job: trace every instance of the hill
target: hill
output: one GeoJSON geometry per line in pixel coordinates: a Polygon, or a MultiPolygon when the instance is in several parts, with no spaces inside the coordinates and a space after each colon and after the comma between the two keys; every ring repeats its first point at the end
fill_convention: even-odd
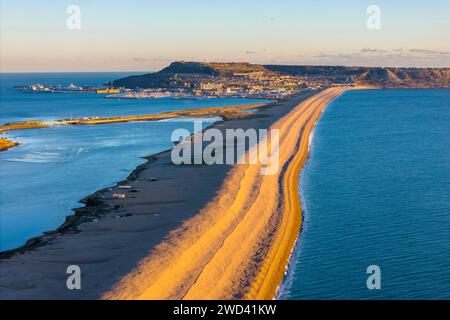
{"type": "Polygon", "coordinates": [[[364,85],[373,85],[382,87],[437,88],[450,88],[450,68],[392,68],[370,67],[324,66],[302,66],[280,65],[257,65],[244,62],[224,63],[187,62],[186,61],[174,62],[159,72],[119,79],[113,82],[115,87],[136,88],[167,88],[181,86],[186,82],[198,82],[217,79],[224,77],[232,77],[237,74],[259,72],[272,77],[287,75],[304,78],[326,85],[332,83],[336,84],[349,83],[364,85]]]}
{"type": "Polygon", "coordinates": [[[450,88],[450,68],[393,68],[371,67],[357,67],[335,66],[294,66],[272,65],[265,65],[266,68],[272,71],[296,76],[313,77],[321,77],[329,79],[335,82],[339,82],[345,79],[356,84],[367,85],[372,85],[392,88],[397,87],[420,88],[450,88]]]}

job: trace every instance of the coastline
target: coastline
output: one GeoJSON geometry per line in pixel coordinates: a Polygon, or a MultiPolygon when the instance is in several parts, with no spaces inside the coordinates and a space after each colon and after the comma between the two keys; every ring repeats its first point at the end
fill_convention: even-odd
{"type": "Polygon", "coordinates": [[[49,121],[43,122],[32,120],[14,123],[0,125],[0,133],[9,131],[33,129],[39,129],[48,128],[54,126],[63,126],[70,125],[74,126],[85,125],[98,125],[128,122],[143,121],[157,121],[180,117],[221,117],[225,120],[239,118],[245,111],[265,106],[271,102],[266,103],[257,103],[244,105],[202,108],[191,109],[174,111],[156,114],[108,117],[83,118],[77,119],[70,119],[49,121]]]}
{"type": "MultiPolygon", "coordinates": [[[[251,299],[264,300],[273,299],[276,295],[278,289],[284,278],[286,269],[288,265],[294,249],[302,227],[302,214],[301,200],[299,194],[299,177],[301,170],[309,156],[310,142],[311,133],[313,132],[315,125],[322,114],[325,107],[343,93],[347,89],[331,89],[331,97],[324,92],[325,96],[322,101],[314,101],[310,104],[318,104],[317,109],[312,113],[302,129],[299,142],[292,158],[286,169],[283,179],[283,194],[284,198],[283,219],[271,247],[270,251],[247,297],[251,299]]],[[[308,104],[307,100],[304,104],[308,104]]]]}
{"type": "Polygon", "coordinates": [[[443,217],[438,214],[447,206],[444,202],[435,207],[433,200],[426,206],[430,216],[413,223],[408,218],[412,212],[416,215],[423,211],[423,207],[413,202],[409,202],[408,208],[403,210],[405,204],[404,200],[413,189],[430,190],[430,199],[446,192],[445,184],[449,171],[434,164],[439,155],[447,154],[444,132],[448,132],[448,123],[439,119],[448,118],[446,113],[449,109],[448,91],[440,90],[423,93],[419,90],[412,92],[401,90],[380,90],[376,92],[351,92],[331,104],[318,124],[310,156],[302,172],[299,185],[304,219],[304,223],[285,279],[280,287],[279,300],[392,299],[433,299],[437,297],[445,299],[446,285],[439,286],[438,279],[448,278],[448,269],[430,262],[438,259],[449,260],[432,251],[434,247],[448,243],[448,237],[436,237],[443,229],[438,228],[433,232],[422,227],[443,217]],[[374,295],[360,286],[360,274],[351,272],[356,268],[364,272],[368,261],[374,257],[382,256],[384,252],[386,256],[380,265],[386,265],[389,273],[396,274],[400,281],[391,285],[399,290],[392,294],[381,293],[374,295]],[[366,190],[379,190],[385,181],[389,181],[389,172],[401,172],[405,179],[391,187],[388,198],[380,204],[376,203],[383,195],[379,193],[372,197],[366,190]],[[418,254],[429,251],[434,253],[419,259],[415,281],[405,283],[397,271],[405,268],[418,254]],[[424,141],[436,142],[436,149],[427,147],[426,155],[414,164],[396,166],[401,159],[414,158],[424,141]],[[421,181],[428,179],[426,174],[417,176],[417,172],[436,172],[434,183],[422,188],[421,181]],[[387,174],[380,180],[374,177],[381,164],[385,165],[387,174]],[[361,234],[355,231],[361,225],[379,226],[361,234]],[[389,265],[389,257],[404,254],[395,267],[389,265]],[[428,274],[440,274],[433,286],[425,279],[428,274]],[[398,126],[402,126],[403,138],[388,139],[397,133],[398,126]],[[426,130],[426,123],[436,125],[436,135],[426,130]],[[394,228],[383,228],[384,224],[394,212],[395,219],[388,222],[394,228]],[[367,250],[363,250],[379,238],[382,244],[367,250]],[[410,252],[405,248],[413,243],[419,246],[410,252]],[[389,123],[383,123],[384,114],[390,114],[389,123]],[[432,106],[437,106],[430,115],[428,109],[432,106]],[[387,212],[381,218],[377,212],[387,212]],[[416,291],[410,289],[420,287],[424,290],[416,291]],[[400,147],[409,152],[396,151],[400,147]],[[362,202],[365,210],[358,210],[362,202]],[[376,159],[365,155],[377,155],[376,159]],[[413,239],[428,240],[417,242],[413,239]],[[392,250],[387,254],[385,248],[392,250]],[[409,115],[403,120],[404,113],[409,115]],[[401,242],[406,236],[408,241],[401,242]],[[354,167],[349,164],[359,163],[354,167]]]}
{"type": "Polygon", "coordinates": [[[288,293],[293,281],[294,274],[291,270],[294,268],[295,262],[298,258],[300,254],[300,240],[301,242],[304,230],[305,215],[307,214],[307,209],[304,198],[305,200],[304,190],[302,186],[302,182],[303,172],[306,168],[310,159],[311,148],[315,134],[316,128],[317,123],[323,115],[328,107],[333,101],[331,101],[328,105],[323,108],[321,113],[316,123],[309,134],[308,139],[308,148],[307,150],[308,154],[299,172],[298,181],[298,194],[300,206],[301,213],[300,222],[300,229],[292,247],[288,260],[286,264],[285,269],[284,276],[282,280],[279,284],[274,295],[273,299],[279,300],[288,293]]]}
{"type": "MultiPolygon", "coordinates": [[[[193,299],[220,298],[272,299],[283,277],[287,262],[300,229],[301,222],[295,221],[295,214],[286,215],[279,212],[273,217],[269,215],[272,234],[268,233],[264,239],[255,231],[251,234],[264,243],[263,250],[255,255],[252,247],[250,256],[243,254],[247,259],[236,275],[251,271],[238,287],[230,287],[221,280],[222,288],[209,296],[201,296],[205,291],[201,281],[212,279],[207,273],[196,274],[196,268],[180,269],[167,273],[169,281],[159,288],[161,292],[174,293],[168,297],[157,296],[156,291],[148,292],[136,290],[136,281],[143,284],[158,275],[155,269],[142,273],[142,266],[154,263],[155,253],[172,246],[187,249],[192,242],[186,246],[180,238],[174,240],[173,235],[180,236],[179,230],[205,217],[214,218],[208,210],[214,207],[212,199],[217,200],[227,181],[236,169],[229,166],[212,166],[167,168],[171,152],[167,151],[148,158],[148,162],[136,168],[127,180],[119,183],[116,187],[101,190],[82,200],[86,207],[75,209],[75,215],[69,217],[63,226],[37,239],[29,246],[3,256],[0,281],[0,286],[12,288],[4,298],[82,299],[88,298],[129,299],[167,298],[174,299],[189,298],[193,299]],[[51,290],[43,290],[53,278],[56,266],[71,264],[76,260],[92,273],[87,279],[90,283],[83,292],[70,292],[60,285],[51,290]],[[110,196],[118,186],[127,183],[140,190],[135,199],[116,200],[110,196]],[[172,280],[187,274],[189,279],[195,279],[195,287],[187,281],[184,288],[169,288],[172,280]],[[185,179],[193,183],[191,187],[173,192],[185,179]],[[120,264],[108,273],[108,279],[99,271],[120,264]],[[27,290],[20,289],[26,279],[32,283],[27,290]],[[280,236],[280,231],[290,229],[288,238],[280,236]],[[99,245],[94,241],[105,239],[109,241],[99,245]],[[135,275],[140,272],[147,278],[143,280],[135,275]],[[32,269],[37,269],[31,276],[25,273],[32,269]],[[274,265],[273,254],[279,260],[274,265]],[[127,250],[125,243],[134,247],[127,250]],[[51,279],[42,282],[37,280],[43,278],[51,279]],[[279,254],[274,248],[282,248],[279,254]],[[201,194],[196,192],[196,188],[202,190],[201,194]],[[157,181],[150,181],[157,176],[157,181]],[[150,216],[156,221],[149,221],[150,216]],[[172,210],[167,216],[167,210],[172,210]],[[192,198],[193,193],[198,197],[192,198]],[[54,261],[49,265],[48,260],[54,261]]],[[[261,108],[259,113],[212,125],[223,130],[228,127],[268,127],[285,122],[291,125],[295,122],[289,114],[298,108],[312,94],[306,94],[261,108]]],[[[291,153],[305,144],[304,133],[300,143],[295,143],[285,155],[290,164],[283,169],[283,189],[289,192],[284,195],[284,202],[298,215],[294,199],[298,195],[295,190],[301,165],[308,153],[302,152],[293,157],[291,153]]],[[[326,102],[316,109],[308,111],[308,119],[298,111],[298,116],[308,121],[308,130],[312,130],[326,102]]],[[[217,264],[207,261],[200,270],[209,269],[217,277],[217,264]]],[[[163,271],[173,263],[169,254],[159,265],[163,271]]],[[[235,190],[228,195],[222,193],[223,201],[230,201],[239,190],[235,190]]],[[[268,191],[279,182],[274,179],[270,179],[268,191]]],[[[226,226],[231,235],[236,226],[237,219],[231,226],[226,226]]],[[[209,228],[213,219],[207,219],[202,221],[209,228]]],[[[241,167],[236,175],[242,179],[243,172],[241,167]]],[[[211,253],[216,256],[214,249],[222,249],[211,245],[211,253]]],[[[254,179],[257,171],[254,167],[251,171],[254,179]]],[[[249,190],[244,188],[241,192],[248,194],[249,190]]],[[[228,239],[229,244],[240,244],[228,239]]],[[[250,208],[248,203],[240,209],[250,208]]],[[[193,228],[197,232],[202,228],[193,228]]],[[[200,248],[207,244],[202,242],[200,248]]]]}
{"type": "MultiPolygon", "coordinates": [[[[136,179],[140,172],[150,163],[158,159],[159,155],[164,155],[172,150],[162,150],[157,153],[141,157],[147,161],[136,167],[128,176],[125,180],[114,182],[114,185],[98,190],[91,194],[77,201],[86,207],[75,207],[71,209],[74,213],[65,217],[65,221],[54,229],[50,230],[45,230],[39,235],[28,238],[24,244],[14,248],[0,251],[0,259],[5,258],[9,258],[15,255],[35,249],[44,245],[48,242],[48,238],[59,234],[63,234],[75,229],[80,224],[87,221],[101,217],[105,210],[100,203],[98,197],[112,188],[124,183],[124,181],[136,179]],[[87,206],[89,209],[85,210],[87,206]]],[[[120,123],[126,122],[153,121],[160,121],[187,118],[185,119],[206,118],[220,118],[207,128],[213,127],[224,121],[249,117],[254,110],[261,110],[270,106],[277,101],[270,101],[262,103],[255,103],[240,105],[230,105],[219,107],[198,108],[182,110],[177,110],[168,112],[146,115],[108,117],[108,118],[89,119],[57,120],[53,123],[63,123],[69,125],[96,125],[120,123]]],[[[50,128],[49,122],[39,122],[32,120],[31,121],[17,122],[17,127],[10,128],[8,125],[0,125],[0,133],[17,130],[38,129],[50,128]]],[[[11,141],[5,138],[0,136],[0,152],[20,145],[20,143],[11,141]]]]}

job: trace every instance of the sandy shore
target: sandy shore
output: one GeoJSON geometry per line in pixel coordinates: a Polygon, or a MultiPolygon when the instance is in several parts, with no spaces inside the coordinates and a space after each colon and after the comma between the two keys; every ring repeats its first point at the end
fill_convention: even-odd
{"type": "Polygon", "coordinates": [[[298,192],[298,178],[300,169],[307,157],[309,134],[325,106],[346,89],[329,89],[305,101],[271,127],[280,129],[280,163],[285,165],[276,175],[260,176],[260,165],[242,165],[234,167],[216,196],[199,214],[184,223],[179,229],[172,231],[170,237],[156,247],[150,255],[141,261],[137,268],[125,277],[110,291],[102,297],[109,299],[264,299],[270,299],[274,297],[277,288],[282,279],[287,262],[299,231],[302,220],[298,192]]]}
{"type": "Polygon", "coordinates": [[[0,261],[0,298],[5,299],[212,299],[272,299],[282,279],[288,259],[301,226],[301,211],[297,188],[299,172],[308,155],[309,134],[325,106],[346,89],[337,88],[324,91],[312,97],[308,94],[295,96],[261,109],[261,111],[241,119],[235,119],[215,125],[220,130],[231,128],[276,128],[280,130],[280,162],[283,166],[275,176],[260,176],[260,165],[173,166],[170,159],[170,152],[164,152],[149,158],[149,162],[136,169],[127,180],[117,185],[130,185],[136,192],[123,199],[113,199],[112,194],[123,191],[118,186],[100,191],[85,199],[85,205],[58,230],[32,241],[28,248],[4,256],[0,261]],[[82,290],[66,290],[66,267],[73,264],[80,265],[82,272],[82,290]]]}

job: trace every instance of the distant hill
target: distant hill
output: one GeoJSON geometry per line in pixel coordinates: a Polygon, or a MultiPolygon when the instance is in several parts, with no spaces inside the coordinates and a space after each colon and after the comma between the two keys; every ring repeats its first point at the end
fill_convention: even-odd
{"type": "Polygon", "coordinates": [[[261,65],[252,64],[244,62],[236,62],[232,63],[208,63],[207,65],[216,70],[221,74],[224,75],[231,75],[234,73],[242,73],[257,72],[274,73],[266,68],[265,66],[261,65]]]}
{"type": "Polygon", "coordinates": [[[271,65],[264,66],[271,71],[293,75],[315,77],[322,77],[334,80],[338,82],[345,79],[357,84],[368,85],[372,85],[384,87],[408,87],[412,88],[416,87],[421,88],[433,87],[440,88],[450,88],[450,68],[392,68],[370,67],[323,66],[293,66],[271,65]]]}
{"type": "Polygon", "coordinates": [[[272,71],[287,74],[293,75],[310,76],[344,76],[344,77],[361,75],[365,71],[369,68],[361,67],[332,66],[313,66],[307,65],[303,66],[289,65],[264,65],[265,68],[272,71]]]}
{"type": "Polygon", "coordinates": [[[450,68],[377,68],[373,68],[368,70],[356,78],[354,82],[365,84],[370,84],[388,87],[434,87],[439,88],[446,87],[450,87],[450,68]]]}
{"type": "Polygon", "coordinates": [[[273,73],[260,65],[255,65],[243,62],[241,63],[215,63],[187,62],[181,61],[171,63],[170,65],[159,72],[123,78],[113,81],[114,86],[118,87],[133,88],[155,88],[168,87],[184,80],[187,78],[193,78],[198,80],[209,77],[217,77],[231,75],[235,73],[256,72],[262,72],[273,73]]]}
{"type": "Polygon", "coordinates": [[[237,73],[260,72],[273,75],[289,75],[307,77],[316,80],[326,80],[333,83],[352,83],[366,85],[372,85],[384,87],[411,87],[427,88],[431,87],[442,88],[450,88],[450,68],[391,68],[369,67],[323,66],[301,66],[279,65],[257,65],[244,62],[228,63],[215,63],[189,62],[179,61],[172,64],[158,72],[149,74],[127,77],[113,81],[115,87],[138,88],[161,88],[179,85],[188,80],[199,81],[213,77],[230,76],[237,73]]]}

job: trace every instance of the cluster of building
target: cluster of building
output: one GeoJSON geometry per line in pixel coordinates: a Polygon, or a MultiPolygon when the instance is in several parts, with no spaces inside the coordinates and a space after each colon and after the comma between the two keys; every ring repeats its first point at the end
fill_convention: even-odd
{"type": "Polygon", "coordinates": [[[171,82],[171,86],[181,92],[188,92],[195,96],[242,97],[275,98],[279,98],[296,93],[303,89],[308,87],[304,81],[293,76],[285,75],[280,75],[263,72],[257,72],[235,73],[228,75],[203,77],[199,79],[187,74],[180,74],[173,77],[171,82]]]}
{"type": "MultiPolygon", "coordinates": [[[[167,81],[161,82],[161,88],[145,89],[134,89],[116,88],[112,85],[96,87],[91,86],[87,87],[76,86],[72,84],[68,86],[50,86],[36,85],[18,88],[24,92],[94,92],[98,94],[105,94],[107,98],[129,99],[152,98],[162,98],[169,97],[175,99],[202,99],[220,97],[256,98],[279,99],[307,89],[315,89],[324,88],[336,85],[332,78],[320,75],[314,76],[296,76],[267,71],[229,72],[218,75],[210,75],[202,73],[179,73],[168,75],[167,81]]],[[[351,79],[339,79],[338,85],[352,85],[351,79]]]]}
{"type": "MultiPolygon", "coordinates": [[[[235,73],[220,76],[194,77],[190,74],[178,74],[173,77],[171,81],[171,87],[181,93],[190,93],[195,96],[239,97],[256,98],[268,98],[275,99],[294,94],[306,89],[316,89],[329,87],[335,85],[333,81],[325,77],[321,77],[282,75],[275,73],[260,71],[235,73]]],[[[349,81],[346,85],[353,85],[349,81]]]]}

